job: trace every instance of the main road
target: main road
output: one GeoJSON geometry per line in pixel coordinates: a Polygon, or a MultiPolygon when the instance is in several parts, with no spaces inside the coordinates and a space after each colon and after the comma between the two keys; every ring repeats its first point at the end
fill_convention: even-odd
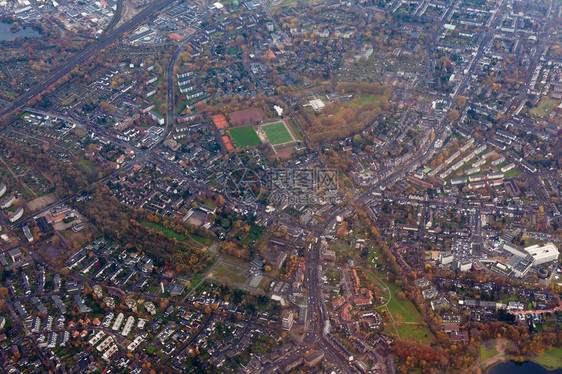
{"type": "MultiPolygon", "coordinates": [[[[330,339],[329,319],[321,289],[318,273],[321,241],[317,241],[309,247],[306,260],[306,270],[308,297],[308,311],[307,322],[309,329],[305,339],[306,344],[313,344],[322,349],[338,368],[344,372],[357,372],[356,368],[348,361],[349,357],[344,357],[341,351],[334,347],[330,339]]],[[[340,215],[344,216],[353,211],[351,207],[367,203],[373,192],[385,187],[391,185],[404,176],[409,170],[411,165],[422,162],[430,157],[428,152],[435,144],[437,138],[428,143],[426,150],[420,149],[413,158],[405,165],[397,169],[389,175],[381,180],[362,194],[358,196],[345,208],[339,207],[334,210],[324,224],[314,230],[313,235],[317,237],[324,235],[329,235],[331,228],[336,222],[336,217],[340,215]]],[[[443,118],[436,128],[436,133],[440,133],[445,123],[443,118]]]]}
{"type": "Polygon", "coordinates": [[[49,73],[45,79],[32,87],[0,110],[0,117],[7,115],[21,108],[28,102],[47,90],[51,86],[74,69],[96,55],[102,50],[122,38],[126,33],[135,29],[140,25],[153,17],[176,0],[155,0],[128,21],[115,30],[110,30],[107,34],[91,44],[81,51],[74,55],[62,66],[49,73]]]}

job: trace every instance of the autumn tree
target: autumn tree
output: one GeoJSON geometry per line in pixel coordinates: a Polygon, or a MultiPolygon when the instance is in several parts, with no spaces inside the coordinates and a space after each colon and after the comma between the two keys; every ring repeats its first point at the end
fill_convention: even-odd
{"type": "Polygon", "coordinates": [[[458,110],[456,109],[451,109],[447,114],[447,120],[448,118],[451,122],[455,122],[459,119],[460,115],[458,110]]]}

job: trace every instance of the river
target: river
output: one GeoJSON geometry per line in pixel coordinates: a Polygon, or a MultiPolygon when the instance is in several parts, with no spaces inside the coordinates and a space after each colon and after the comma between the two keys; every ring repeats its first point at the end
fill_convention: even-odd
{"type": "Polygon", "coordinates": [[[503,374],[507,373],[512,374],[562,374],[562,369],[549,370],[542,366],[533,362],[528,361],[521,363],[513,361],[506,361],[494,365],[489,368],[486,372],[486,374],[503,374]]]}
{"type": "Polygon", "coordinates": [[[0,22],[0,41],[12,41],[17,38],[32,37],[36,37],[40,36],[38,31],[31,27],[24,27],[20,28],[15,32],[13,32],[9,29],[12,27],[12,23],[4,22],[0,22]]]}

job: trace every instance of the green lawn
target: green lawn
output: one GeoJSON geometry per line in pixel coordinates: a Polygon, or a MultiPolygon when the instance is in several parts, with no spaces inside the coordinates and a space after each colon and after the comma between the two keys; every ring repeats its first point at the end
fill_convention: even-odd
{"type": "Polygon", "coordinates": [[[524,247],[533,246],[531,245],[541,244],[543,241],[536,239],[526,235],[523,235],[521,239],[524,241],[524,247]]]}
{"type": "Polygon", "coordinates": [[[265,227],[259,226],[251,226],[249,232],[246,233],[241,236],[240,239],[244,244],[249,245],[250,245],[255,241],[257,242],[260,238],[262,234],[266,229],[265,227]]]}
{"type": "Polygon", "coordinates": [[[430,331],[426,326],[409,324],[397,324],[397,329],[399,334],[402,339],[408,337],[416,341],[419,341],[423,343],[433,343],[433,338],[430,331]]]}
{"type": "Polygon", "coordinates": [[[207,246],[211,244],[211,239],[210,239],[206,237],[200,236],[196,234],[191,234],[190,237],[194,240],[203,245],[207,246]]]}
{"type": "Polygon", "coordinates": [[[507,178],[513,178],[518,176],[522,174],[523,174],[523,170],[522,172],[519,168],[513,168],[504,174],[504,177],[507,178]]]}
{"type": "Polygon", "coordinates": [[[562,368],[562,347],[556,347],[542,353],[535,358],[531,360],[543,366],[550,368],[562,368]]]}
{"type": "Polygon", "coordinates": [[[239,268],[225,263],[219,263],[208,276],[211,278],[227,284],[242,284],[246,281],[247,277],[245,273],[239,268]]]}
{"type": "Polygon", "coordinates": [[[357,98],[351,101],[351,103],[357,103],[358,105],[362,105],[368,103],[376,102],[380,100],[381,97],[377,95],[374,95],[365,94],[361,95],[357,98]]]}
{"type": "Polygon", "coordinates": [[[389,282],[385,282],[389,288],[393,297],[387,306],[387,308],[392,315],[396,317],[397,314],[402,314],[402,322],[417,322],[420,320],[421,316],[413,304],[407,299],[401,300],[397,297],[397,293],[401,290],[394,284],[389,282]]]}
{"type": "Polygon", "coordinates": [[[278,122],[266,125],[263,125],[262,128],[270,142],[273,145],[290,142],[294,140],[292,136],[287,128],[283,122],[278,122]]]}
{"type": "Polygon", "coordinates": [[[157,348],[151,345],[150,345],[145,348],[146,353],[150,355],[154,354],[157,350],[157,348]]]}
{"type": "Polygon", "coordinates": [[[480,360],[481,362],[486,360],[498,354],[498,352],[495,348],[495,341],[490,341],[489,343],[492,347],[492,349],[488,349],[485,344],[481,344],[480,347],[480,360]]]}
{"type": "Polygon", "coordinates": [[[85,166],[93,173],[97,173],[99,170],[99,168],[92,162],[88,160],[82,159],[79,161],[85,166]]]}
{"type": "Polygon", "coordinates": [[[557,106],[560,102],[561,101],[557,100],[547,97],[543,97],[540,101],[536,107],[532,108],[529,112],[532,114],[539,116],[544,117],[548,116],[555,106],[557,106]]]}
{"type": "MultiPolygon", "coordinates": [[[[382,277],[378,279],[368,272],[366,272],[367,276],[373,281],[381,287],[381,283],[387,286],[390,292],[391,299],[387,306],[381,308],[388,311],[394,318],[396,322],[396,329],[402,339],[408,338],[425,343],[430,343],[434,342],[433,336],[427,327],[427,326],[421,324],[405,323],[400,322],[407,322],[422,323],[422,317],[412,302],[407,299],[400,300],[397,295],[400,290],[400,288],[394,284],[383,280],[382,277]],[[397,316],[399,315],[403,316],[400,318],[397,316]]],[[[384,299],[388,301],[388,295],[385,291],[384,299]]],[[[394,331],[392,328],[390,331],[394,331]]]]}
{"type": "Polygon", "coordinates": [[[257,146],[261,144],[260,140],[252,126],[243,126],[245,127],[234,128],[230,129],[229,132],[235,144],[240,148],[245,148],[246,146],[253,147],[257,146]]]}
{"type": "Polygon", "coordinates": [[[204,205],[210,208],[211,209],[212,209],[216,208],[216,204],[211,200],[209,199],[205,199],[204,201],[204,205]]]}
{"type": "Polygon", "coordinates": [[[177,103],[176,102],[175,109],[175,113],[176,115],[180,115],[186,108],[189,102],[188,100],[184,100],[177,103]]]}
{"type": "Polygon", "coordinates": [[[155,108],[153,110],[157,113],[165,118],[167,113],[161,113],[160,110],[161,106],[165,103],[165,98],[161,100],[158,97],[158,91],[157,93],[153,95],[148,99],[150,100],[155,104],[155,108]]]}
{"type": "Polygon", "coordinates": [[[141,221],[140,223],[144,226],[161,232],[168,236],[174,238],[179,241],[183,241],[187,238],[185,236],[163,226],[159,224],[151,222],[145,221],[141,221]]]}
{"type": "Polygon", "coordinates": [[[296,124],[292,119],[289,119],[288,121],[295,135],[297,136],[298,140],[303,140],[303,138],[300,130],[296,124]]]}

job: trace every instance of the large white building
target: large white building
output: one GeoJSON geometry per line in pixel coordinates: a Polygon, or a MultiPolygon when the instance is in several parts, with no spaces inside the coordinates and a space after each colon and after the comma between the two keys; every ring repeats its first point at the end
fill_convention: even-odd
{"type": "Polygon", "coordinates": [[[124,336],[126,336],[130,334],[132,328],[134,325],[135,320],[133,316],[129,316],[124,326],[121,334],[124,336]]]}
{"type": "Polygon", "coordinates": [[[310,101],[308,103],[316,113],[320,112],[325,106],[324,102],[320,99],[314,99],[310,101]]]}
{"type": "Polygon", "coordinates": [[[454,259],[454,255],[451,253],[449,252],[439,253],[439,260],[442,265],[452,264],[450,263],[452,263],[454,259]]]}
{"type": "Polygon", "coordinates": [[[293,325],[294,321],[294,316],[292,311],[288,311],[284,316],[282,320],[282,326],[284,330],[290,331],[293,325]]]}
{"type": "Polygon", "coordinates": [[[550,242],[541,246],[537,244],[529,247],[525,248],[525,251],[529,253],[534,259],[533,264],[534,266],[539,265],[553,261],[557,260],[559,256],[559,251],[557,247],[552,243],[550,242]]]}
{"type": "Polygon", "coordinates": [[[18,220],[23,216],[24,210],[22,207],[20,207],[16,209],[16,210],[13,214],[9,216],[9,220],[10,222],[14,222],[18,220]]]}
{"type": "Polygon", "coordinates": [[[16,199],[16,195],[12,195],[0,203],[0,208],[5,209],[9,208],[12,206],[16,199]]]}
{"type": "Polygon", "coordinates": [[[113,324],[112,329],[115,331],[119,330],[122,324],[124,319],[124,315],[123,313],[119,313],[113,324]]]}

